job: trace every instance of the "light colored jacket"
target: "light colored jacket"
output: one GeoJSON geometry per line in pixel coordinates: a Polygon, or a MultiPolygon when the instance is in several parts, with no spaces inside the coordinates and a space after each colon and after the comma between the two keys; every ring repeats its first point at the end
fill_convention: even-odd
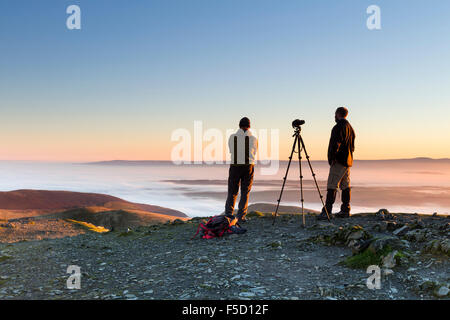
{"type": "Polygon", "coordinates": [[[258,141],[256,137],[252,135],[250,130],[244,131],[240,128],[236,133],[232,134],[229,139],[228,144],[231,155],[231,164],[255,164],[256,159],[256,155],[258,148],[258,141]],[[246,153],[246,145],[248,145],[248,149],[246,153]],[[248,156],[248,161],[245,160],[248,156]]]}

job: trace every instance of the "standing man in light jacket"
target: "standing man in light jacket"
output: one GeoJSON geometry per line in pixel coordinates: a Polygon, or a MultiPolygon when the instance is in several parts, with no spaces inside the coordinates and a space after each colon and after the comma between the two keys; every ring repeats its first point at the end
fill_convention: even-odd
{"type": "Polygon", "coordinates": [[[240,185],[241,188],[241,195],[238,207],[237,217],[239,222],[245,221],[245,215],[247,214],[249,194],[252,186],[254,174],[254,167],[258,145],[257,138],[253,136],[250,130],[250,121],[246,116],[239,121],[239,130],[230,136],[228,144],[231,155],[231,164],[229,169],[228,188],[228,195],[225,206],[225,215],[233,219],[234,208],[240,185]]]}
{"type": "MultiPolygon", "coordinates": [[[[355,149],[355,133],[352,127],[346,118],[348,114],[347,108],[343,107],[338,107],[335,113],[335,120],[336,124],[332,130],[328,150],[328,161],[330,166],[330,170],[327,185],[327,194],[325,207],[331,218],[332,208],[335,201],[338,186],[341,190],[342,203],[340,212],[334,215],[338,218],[348,218],[350,215],[350,201],[351,197],[350,176],[350,169],[353,164],[353,153],[355,149]]],[[[328,219],[324,207],[321,213],[318,217],[319,220],[323,220],[328,219]]]]}

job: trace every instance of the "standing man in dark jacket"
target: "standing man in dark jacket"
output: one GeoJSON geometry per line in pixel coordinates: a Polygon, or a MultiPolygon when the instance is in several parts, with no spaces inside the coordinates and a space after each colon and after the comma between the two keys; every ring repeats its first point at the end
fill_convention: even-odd
{"type": "MultiPolygon", "coordinates": [[[[336,196],[338,186],[341,190],[342,203],[340,212],[334,215],[339,218],[346,218],[350,216],[350,201],[351,197],[350,176],[350,169],[353,163],[353,158],[355,135],[353,128],[346,119],[348,112],[347,108],[343,107],[338,107],[335,113],[335,120],[337,124],[333,128],[331,134],[328,150],[328,161],[330,166],[330,170],[327,185],[327,194],[325,207],[331,218],[332,209],[336,196]]],[[[321,213],[318,217],[319,220],[326,220],[327,216],[324,207],[321,213]]]]}

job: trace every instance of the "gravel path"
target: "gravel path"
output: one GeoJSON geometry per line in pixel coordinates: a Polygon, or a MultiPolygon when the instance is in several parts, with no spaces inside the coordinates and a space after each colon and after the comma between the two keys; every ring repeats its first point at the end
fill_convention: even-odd
{"type": "MultiPolygon", "coordinates": [[[[382,275],[380,290],[369,290],[366,285],[367,274],[365,269],[351,269],[338,263],[352,255],[352,249],[344,245],[334,245],[318,240],[320,235],[332,234],[341,226],[361,225],[374,236],[385,234],[392,236],[392,231],[374,231],[382,223],[375,215],[334,221],[332,225],[326,222],[318,224],[311,215],[307,217],[307,228],[301,228],[299,216],[286,215],[280,217],[273,228],[270,217],[253,217],[244,226],[249,230],[246,234],[208,240],[198,239],[190,240],[196,230],[199,220],[138,228],[130,232],[111,232],[103,234],[89,232],[73,237],[7,244],[0,242],[0,299],[436,299],[435,295],[424,287],[424,283],[439,283],[448,286],[450,265],[448,255],[421,253],[427,241],[417,242],[404,240],[412,254],[406,265],[395,266],[391,275],[382,275]],[[78,265],[81,269],[81,289],[66,289],[66,282],[69,276],[66,269],[70,265],[78,265]]],[[[430,231],[427,240],[448,238],[448,219],[444,217],[421,218],[425,223],[425,229],[430,231]]],[[[410,224],[416,217],[400,217],[395,220],[400,225],[406,218],[410,224]]]]}

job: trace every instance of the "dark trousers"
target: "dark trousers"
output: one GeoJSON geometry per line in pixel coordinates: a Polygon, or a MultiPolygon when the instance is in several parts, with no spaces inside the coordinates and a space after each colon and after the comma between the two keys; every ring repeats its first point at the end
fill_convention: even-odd
{"type": "Polygon", "coordinates": [[[251,164],[247,165],[230,165],[229,171],[228,186],[228,195],[225,206],[225,214],[229,216],[233,214],[236,200],[239,190],[239,186],[241,186],[241,195],[238,207],[238,212],[237,217],[240,218],[244,217],[246,215],[248,207],[248,200],[250,191],[252,186],[254,173],[254,165],[251,164]]]}

